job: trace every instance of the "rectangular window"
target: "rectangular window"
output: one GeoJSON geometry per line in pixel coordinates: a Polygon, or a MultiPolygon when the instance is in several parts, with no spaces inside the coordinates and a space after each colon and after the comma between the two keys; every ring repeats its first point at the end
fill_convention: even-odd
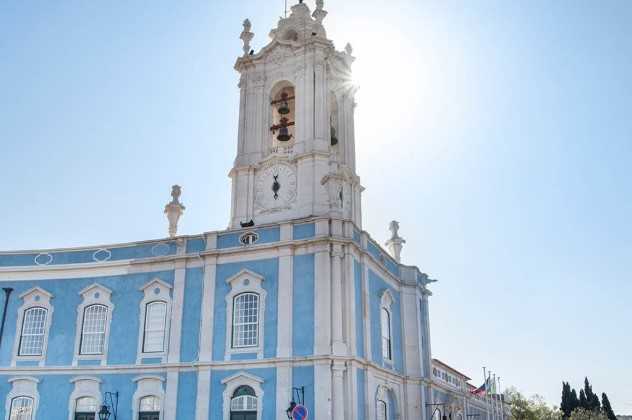
{"type": "Polygon", "coordinates": [[[29,397],[22,396],[14,398],[11,402],[10,415],[9,420],[32,420],[33,403],[33,399],[29,397]]]}
{"type": "Polygon", "coordinates": [[[259,317],[259,296],[254,293],[242,293],[234,298],[233,313],[233,323],[232,348],[249,347],[256,347],[258,343],[259,317]]]}
{"type": "Polygon", "coordinates": [[[167,308],[167,303],[160,301],[157,301],[146,304],[143,348],[143,352],[147,353],[154,352],[163,352],[165,345],[165,331],[167,308]]]}
{"type": "Polygon", "coordinates": [[[47,310],[45,308],[37,307],[35,308],[31,308],[25,311],[23,321],[18,354],[21,356],[40,356],[43,352],[47,314],[47,310]]]}
{"type": "Polygon", "coordinates": [[[104,353],[105,343],[106,328],[108,313],[108,307],[101,305],[92,305],[85,308],[84,313],[82,331],[80,350],[80,354],[85,355],[100,355],[104,353]]]}

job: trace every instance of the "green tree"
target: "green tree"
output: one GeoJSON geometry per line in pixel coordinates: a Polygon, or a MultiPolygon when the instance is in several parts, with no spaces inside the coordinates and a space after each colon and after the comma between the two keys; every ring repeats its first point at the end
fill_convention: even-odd
{"type": "Polygon", "coordinates": [[[576,390],[573,388],[571,391],[571,396],[569,401],[570,403],[570,411],[571,413],[580,406],[579,398],[578,398],[576,390]]]}
{"type": "Polygon", "coordinates": [[[611,405],[607,396],[606,393],[602,393],[602,411],[604,415],[609,419],[607,420],[617,420],[617,418],[613,411],[611,407],[611,405]]]}
{"type": "Polygon", "coordinates": [[[532,396],[530,399],[525,398],[516,388],[512,387],[505,390],[505,400],[510,407],[512,415],[512,420],[558,420],[562,419],[562,413],[555,408],[549,407],[541,396],[537,395],[532,396]]]}
{"type": "Polygon", "coordinates": [[[586,399],[586,409],[593,411],[599,411],[601,407],[600,401],[598,396],[594,393],[587,377],[585,377],[584,386],[584,391],[586,399]]]}
{"type": "Polygon", "coordinates": [[[562,412],[564,418],[569,418],[573,409],[571,405],[571,391],[570,384],[566,382],[562,382],[562,396],[561,400],[560,409],[562,412]]]}
{"type": "Polygon", "coordinates": [[[584,389],[580,389],[579,400],[579,407],[585,410],[590,410],[590,409],[586,395],[584,389]]]}
{"type": "Polygon", "coordinates": [[[609,420],[605,415],[598,411],[594,411],[586,410],[582,408],[577,408],[579,409],[574,410],[571,415],[570,420],[609,420]]]}

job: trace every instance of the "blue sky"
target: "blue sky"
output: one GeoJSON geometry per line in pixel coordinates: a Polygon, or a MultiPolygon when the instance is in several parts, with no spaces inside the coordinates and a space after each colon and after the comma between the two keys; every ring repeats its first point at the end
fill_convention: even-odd
{"type": "MultiPolygon", "coordinates": [[[[325,1],[327,30],[339,49],[351,41],[356,57],[358,170],[366,190],[363,197],[364,227],[382,243],[387,237],[389,220],[398,219],[407,242],[402,257],[437,279],[431,309],[433,355],[481,382],[483,364],[527,394],[538,393],[557,405],[563,379],[577,386],[588,375],[596,392],[607,392],[616,412],[632,414],[630,274],[632,255],[632,2],[622,1],[421,1],[325,1]]],[[[249,16],[256,34],[253,44],[260,49],[283,9],[283,1],[205,1],[147,2],[0,2],[0,175],[5,186],[0,211],[0,249],[44,248],[132,241],[165,236],[166,223],[162,210],[173,182],[182,185],[186,209],[179,232],[190,234],[227,227],[229,208],[229,171],[236,148],[238,78],[232,67],[240,49],[241,20],[249,16]]]]}

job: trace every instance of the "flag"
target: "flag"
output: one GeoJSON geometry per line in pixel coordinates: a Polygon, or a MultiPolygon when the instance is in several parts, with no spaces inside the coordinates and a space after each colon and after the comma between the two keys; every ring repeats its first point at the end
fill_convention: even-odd
{"type": "Polygon", "coordinates": [[[486,380],[486,382],[478,388],[473,391],[471,391],[472,394],[481,396],[486,395],[487,388],[488,384],[486,380]]]}

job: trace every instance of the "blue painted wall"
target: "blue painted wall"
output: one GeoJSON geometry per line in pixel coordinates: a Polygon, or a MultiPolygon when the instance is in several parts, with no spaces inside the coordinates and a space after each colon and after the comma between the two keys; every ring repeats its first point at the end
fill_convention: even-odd
{"type": "MultiPolygon", "coordinates": [[[[263,286],[267,294],[266,301],[264,331],[264,358],[276,357],[277,332],[278,258],[267,259],[217,265],[216,274],[214,316],[213,360],[224,360],[227,333],[226,326],[227,307],[225,298],[231,287],[226,283],[227,279],[244,269],[250,270],[264,277],[263,286]]],[[[257,358],[253,354],[251,358],[257,358]]]]}
{"type": "Polygon", "coordinates": [[[310,238],[315,236],[315,223],[305,223],[303,224],[298,224],[293,226],[293,239],[296,240],[310,238]]]}
{"type": "Polygon", "coordinates": [[[377,274],[373,271],[369,269],[370,310],[371,322],[371,337],[372,359],[375,362],[385,367],[391,367],[387,364],[384,365],[381,348],[380,298],[385,289],[389,289],[394,301],[391,308],[392,334],[392,347],[394,363],[393,368],[400,373],[403,372],[403,361],[401,323],[400,294],[395,289],[391,287],[377,274]]]}
{"type": "Polygon", "coordinates": [[[314,375],[314,366],[302,366],[292,368],[292,379],[293,387],[298,387],[296,388],[304,387],[304,404],[309,412],[308,418],[317,418],[317,414],[315,411],[315,398],[314,375]]]}
{"type": "Polygon", "coordinates": [[[108,350],[108,364],[135,364],[136,358],[140,309],[139,304],[143,297],[140,288],[155,278],[159,278],[169,284],[173,284],[173,271],[162,271],[93,278],[45,280],[22,282],[3,282],[3,287],[14,287],[8,307],[4,335],[0,352],[0,366],[6,366],[10,364],[16,333],[18,310],[23,303],[19,295],[34,287],[39,287],[53,294],[52,304],[54,308],[46,358],[46,365],[67,366],[71,364],[73,357],[76,333],[77,308],[82,300],[79,291],[93,284],[97,283],[112,290],[112,301],[114,308],[110,330],[108,350]]]}
{"type": "Polygon", "coordinates": [[[357,383],[357,416],[358,420],[362,420],[366,418],[366,406],[365,401],[366,397],[365,388],[366,374],[364,369],[356,369],[357,383]]]}
{"type": "Polygon", "coordinates": [[[181,344],[181,349],[180,360],[186,362],[197,361],[199,354],[199,339],[201,315],[201,304],[203,292],[203,268],[186,269],[183,309],[181,344]]]}
{"type": "MultiPolygon", "coordinates": [[[[217,248],[221,249],[235,247],[243,246],[239,240],[240,236],[245,232],[238,232],[234,233],[218,234],[217,243],[217,248]]],[[[255,230],[259,237],[256,243],[261,244],[274,242],[278,242],[280,239],[280,228],[277,226],[273,227],[265,228],[255,230]]]]}
{"type": "Polygon", "coordinates": [[[314,331],[315,308],[314,307],[314,291],[315,261],[314,254],[294,256],[293,263],[293,313],[292,336],[293,355],[298,356],[305,356],[312,355],[314,350],[314,335],[304,333],[310,331],[314,331]]]}
{"type": "Polygon", "coordinates": [[[197,377],[198,379],[197,371],[190,372],[183,372],[179,373],[178,386],[176,419],[194,419],[195,417],[197,390],[197,377]]]}

